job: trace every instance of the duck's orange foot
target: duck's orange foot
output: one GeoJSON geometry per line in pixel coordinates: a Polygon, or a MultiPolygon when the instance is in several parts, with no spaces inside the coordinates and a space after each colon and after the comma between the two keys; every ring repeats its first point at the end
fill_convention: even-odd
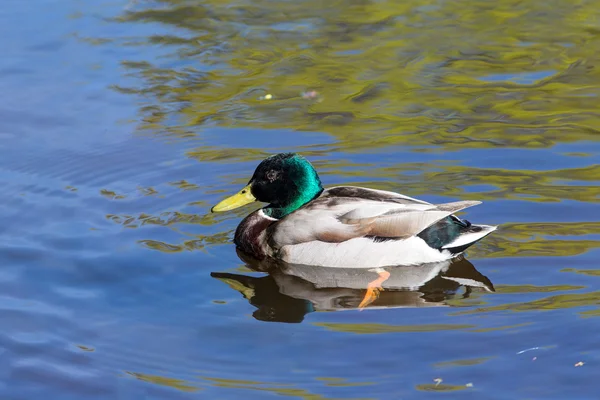
{"type": "Polygon", "coordinates": [[[381,291],[384,290],[381,285],[390,277],[390,273],[382,269],[378,269],[376,272],[378,273],[378,278],[370,282],[367,287],[367,290],[363,299],[358,307],[361,310],[370,304],[378,298],[381,291]]]}

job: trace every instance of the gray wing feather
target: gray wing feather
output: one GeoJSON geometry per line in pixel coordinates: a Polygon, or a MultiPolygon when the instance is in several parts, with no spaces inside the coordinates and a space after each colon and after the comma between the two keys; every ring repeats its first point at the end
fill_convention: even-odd
{"type": "Polygon", "coordinates": [[[395,238],[407,238],[418,234],[422,231],[438,221],[449,216],[458,211],[482,203],[477,201],[460,201],[457,202],[435,205],[428,209],[412,209],[392,211],[380,216],[374,218],[369,231],[369,235],[382,237],[395,238]]]}
{"type": "Polygon", "coordinates": [[[430,204],[430,203],[394,192],[373,189],[350,186],[340,186],[336,187],[332,187],[325,190],[319,198],[355,198],[363,200],[367,200],[383,202],[388,202],[402,204],[430,204]]]}

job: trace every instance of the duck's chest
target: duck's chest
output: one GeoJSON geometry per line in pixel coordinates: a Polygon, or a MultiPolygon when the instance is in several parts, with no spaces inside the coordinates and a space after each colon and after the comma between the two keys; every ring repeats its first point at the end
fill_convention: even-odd
{"type": "Polygon", "coordinates": [[[238,248],[247,253],[251,254],[260,259],[262,259],[266,257],[268,249],[267,238],[267,228],[278,220],[269,217],[264,214],[261,209],[245,217],[237,227],[234,238],[234,242],[238,248]]]}

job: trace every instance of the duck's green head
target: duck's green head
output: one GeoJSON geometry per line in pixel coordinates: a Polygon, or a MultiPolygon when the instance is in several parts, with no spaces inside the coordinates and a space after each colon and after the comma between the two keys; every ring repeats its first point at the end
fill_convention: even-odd
{"type": "Polygon", "coordinates": [[[237,208],[254,201],[260,201],[270,204],[263,211],[268,215],[275,218],[281,218],[317,197],[323,190],[318,174],[308,160],[296,153],[281,153],[269,157],[261,162],[256,169],[247,186],[236,194],[222,201],[213,207],[211,211],[216,212],[228,211],[237,208]]]}

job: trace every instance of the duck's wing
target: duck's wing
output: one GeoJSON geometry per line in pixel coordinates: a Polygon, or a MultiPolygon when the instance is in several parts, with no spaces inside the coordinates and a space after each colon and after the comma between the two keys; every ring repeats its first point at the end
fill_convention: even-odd
{"type": "Polygon", "coordinates": [[[388,202],[402,204],[430,204],[430,203],[394,192],[366,188],[350,186],[340,186],[326,189],[319,198],[335,198],[333,197],[355,198],[380,202],[388,202]]]}
{"type": "Polygon", "coordinates": [[[434,205],[394,193],[352,187],[348,188],[341,187],[327,190],[323,195],[274,224],[270,228],[269,243],[273,248],[315,241],[334,243],[340,243],[353,238],[362,237],[401,239],[416,235],[436,222],[462,209],[480,204],[480,201],[463,201],[434,205]]]}

